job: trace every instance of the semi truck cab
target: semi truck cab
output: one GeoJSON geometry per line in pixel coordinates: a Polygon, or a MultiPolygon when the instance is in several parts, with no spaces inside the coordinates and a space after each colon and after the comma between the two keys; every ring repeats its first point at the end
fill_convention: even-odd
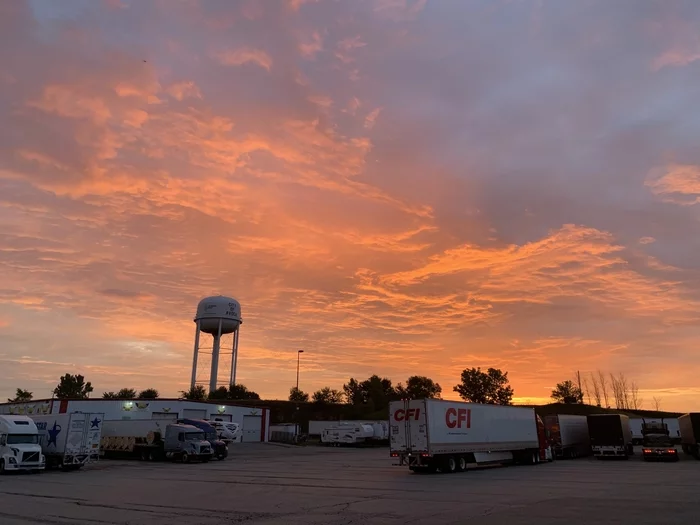
{"type": "Polygon", "coordinates": [[[223,440],[219,439],[218,434],[214,426],[210,423],[204,420],[190,419],[178,419],[177,423],[196,427],[205,433],[205,438],[210,444],[213,450],[213,454],[217,459],[222,460],[228,456],[228,448],[226,444],[223,440]]]}
{"type": "Polygon", "coordinates": [[[166,457],[173,459],[179,459],[185,463],[192,459],[196,459],[202,461],[209,461],[212,456],[212,449],[211,445],[205,438],[205,433],[200,429],[191,425],[177,424],[169,424],[166,428],[164,446],[166,457]]]}
{"type": "Polygon", "coordinates": [[[0,415],[0,473],[23,470],[40,471],[45,469],[46,461],[39,443],[39,432],[33,420],[27,416],[11,415],[0,415]]]}

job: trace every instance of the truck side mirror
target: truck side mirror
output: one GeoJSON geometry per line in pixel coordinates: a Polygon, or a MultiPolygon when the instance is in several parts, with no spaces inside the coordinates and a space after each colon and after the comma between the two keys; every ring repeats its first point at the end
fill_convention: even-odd
{"type": "Polygon", "coordinates": [[[6,437],[7,436],[4,435],[0,436],[0,446],[5,446],[7,444],[6,441],[6,437]]]}

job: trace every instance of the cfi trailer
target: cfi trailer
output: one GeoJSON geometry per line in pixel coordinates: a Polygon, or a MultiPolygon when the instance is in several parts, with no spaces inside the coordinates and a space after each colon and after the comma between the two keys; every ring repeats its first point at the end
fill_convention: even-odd
{"type": "Polygon", "coordinates": [[[420,471],[450,473],[466,470],[468,464],[482,465],[499,463],[536,464],[549,459],[544,425],[532,408],[468,403],[430,399],[392,402],[390,406],[390,455],[400,459],[400,465],[407,464],[410,471],[420,471]]]}

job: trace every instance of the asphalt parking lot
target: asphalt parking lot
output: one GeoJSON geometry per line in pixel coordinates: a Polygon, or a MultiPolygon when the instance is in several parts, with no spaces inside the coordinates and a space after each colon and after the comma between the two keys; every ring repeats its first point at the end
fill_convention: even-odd
{"type": "Polygon", "coordinates": [[[236,446],[226,461],[203,464],[151,463],[105,460],[79,472],[8,475],[0,477],[0,523],[4,525],[51,524],[139,525],[184,524],[190,525],[231,524],[290,525],[303,524],[344,525],[443,524],[526,525],[537,524],[656,524],[697,523],[699,498],[697,484],[700,462],[683,457],[678,463],[643,463],[638,455],[630,461],[600,461],[584,458],[534,466],[496,467],[449,475],[410,474],[407,469],[393,465],[386,449],[347,449],[253,444],[236,446]]]}

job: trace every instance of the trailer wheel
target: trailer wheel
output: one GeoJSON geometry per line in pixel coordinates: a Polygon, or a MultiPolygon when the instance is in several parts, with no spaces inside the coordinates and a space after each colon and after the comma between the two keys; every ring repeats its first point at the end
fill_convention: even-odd
{"type": "Polygon", "coordinates": [[[184,463],[189,463],[190,457],[189,459],[189,455],[187,452],[183,452],[181,456],[181,462],[184,463]]]}
{"type": "Polygon", "coordinates": [[[6,474],[5,464],[5,460],[4,459],[0,459],[0,475],[6,474]]]}
{"type": "Polygon", "coordinates": [[[467,470],[467,461],[465,456],[462,455],[457,457],[457,472],[463,472],[467,470]]]}
{"type": "Polygon", "coordinates": [[[445,458],[441,470],[444,473],[455,473],[457,470],[457,460],[454,456],[450,455],[445,458]]]}

